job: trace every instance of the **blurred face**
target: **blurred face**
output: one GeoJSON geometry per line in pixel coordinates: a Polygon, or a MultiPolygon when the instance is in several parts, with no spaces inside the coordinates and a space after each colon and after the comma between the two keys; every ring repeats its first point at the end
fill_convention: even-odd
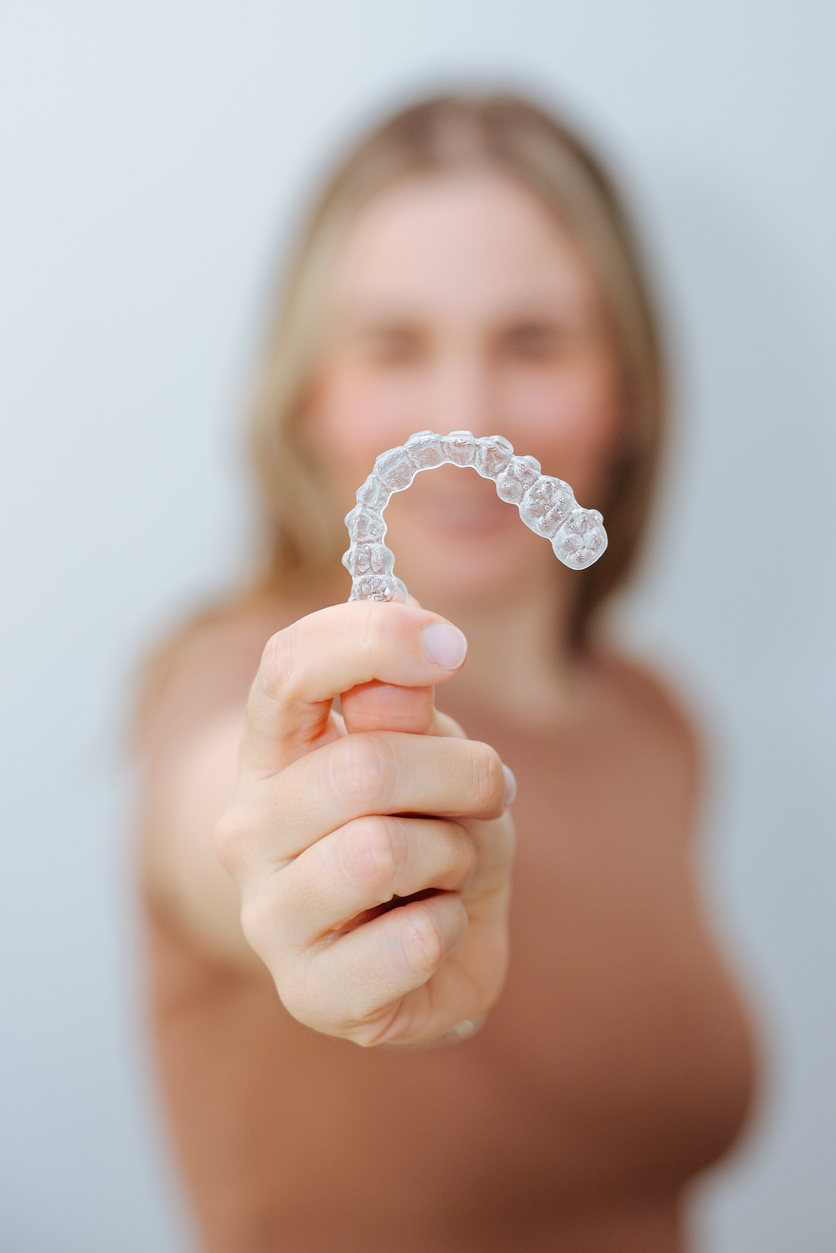
{"type": "MultiPolygon", "coordinates": [[[[544,472],[568,480],[581,504],[592,506],[604,481],[620,421],[620,377],[597,287],[585,261],[559,221],[526,188],[499,172],[480,171],[419,179],[394,186],[367,206],[348,239],[331,290],[329,350],[311,397],[306,429],[337,497],[347,510],[379,453],[402,442],[415,430],[470,430],[476,435],[500,434],[511,440],[517,453],[536,456],[544,472]]],[[[389,529],[386,542],[396,554],[396,570],[416,596],[431,605],[433,596],[478,601],[516,593],[530,578],[554,579],[558,565],[549,543],[526,529],[515,507],[498,499],[494,484],[469,469],[446,466],[418,474],[411,488],[393,496],[385,514],[389,529]]]]}

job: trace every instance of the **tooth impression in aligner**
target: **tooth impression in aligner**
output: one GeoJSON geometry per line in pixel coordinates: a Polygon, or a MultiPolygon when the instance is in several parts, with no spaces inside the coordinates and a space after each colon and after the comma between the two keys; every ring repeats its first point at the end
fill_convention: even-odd
{"type": "Polygon", "coordinates": [[[408,593],[404,583],[393,574],[394,554],[382,542],[387,529],[382,514],[392,494],[410,487],[416,473],[445,463],[474,468],[482,477],[494,479],[498,494],[504,501],[518,505],[521,518],[530,529],[551,541],[554,553],[566,566],[579,571],[593,564],[606,550],[607,538],[600,512],[579,507],[567,482],[541,473],[539,461],[529,456],[515,456],[511,443],[499,435],[477,438],[469,431],[454,431],[443,437],[429,430],[414,433],[403,446],[385,451],[376,459],[374,469],[357,492],[357,504],[345,517],[351,543],[341,560],[353,578],[349,601],[366,600],[405,602],[408,593]]]}

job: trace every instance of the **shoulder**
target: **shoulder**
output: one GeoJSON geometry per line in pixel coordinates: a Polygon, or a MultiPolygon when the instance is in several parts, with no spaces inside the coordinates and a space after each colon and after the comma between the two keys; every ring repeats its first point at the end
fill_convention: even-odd
{"type": "Polygon", "coordinates": [[[305,606],[265,596],[253,596],[218,608],[198,617],[161,646],[146,667],[140,683],[135,722],[136,742],[142,755],[152,754],[158,746],[195,730],[224,710],[244,706],[265,646],[271,636],[311,610],[305,606]]]}
{"type": "Polygon", "coordinates": [[[630,725],[634,735],[670,767],[675,766],[687,778],[690,788],[696,788],[703,772],[703,751],[701,739],[694,716],[671,681],[663,677],[646,663],[630,657],[611,647],[597,647],[590,657],[590,663],[597,680],[602,683],[613,717],[630,725]]]}

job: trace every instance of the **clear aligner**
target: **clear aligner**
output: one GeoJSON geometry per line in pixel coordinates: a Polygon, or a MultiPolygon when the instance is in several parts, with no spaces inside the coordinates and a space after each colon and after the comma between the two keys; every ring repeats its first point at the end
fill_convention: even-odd
{"type": "Polygon", "coordinates": [[[351,545],[341,560],[353,578],[350,600],[406,601],[407,588],[393,573],[394,555],[382,542],[387,529],[382,514],[392,494],[410,487],[416,473],[444,464],[473,468],[483,477],[493,479],[500,499],[517,505],[523,522],[533,531],[550,540],[556,556],[571,569],[580,570],[592,565],[603,553],[608,543],[601,513],[579,507],[570,486],[562,480],[542,474],[539,462],[531,456],[515,456],[511,443],[499,435],[477,438],[469,431],[454,431],[444,437],[427,430],[411,435],[404,445],[384,452],[377,458],[372,472],[357,492],[357,505],[345,516],[351,545]]]}

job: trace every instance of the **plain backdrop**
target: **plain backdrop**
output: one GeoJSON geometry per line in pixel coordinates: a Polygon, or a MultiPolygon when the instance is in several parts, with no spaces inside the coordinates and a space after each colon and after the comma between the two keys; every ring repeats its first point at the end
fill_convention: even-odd
{"type": "Polygon", "coordinates": [[[250,524],[238,419],[270,282],[296,214],[339,144],[380,110],[428,88],[463,83],[518,86],[566,109],[596,140],[623,180],[652,257],[677,358],[679,426],[651,558],[623,619],[635,646],[673,675],[713,734],[715,779],[700,866],[710,910],[749,986],[767,1041],[768,1077],[761,1109],[745,1145],[694,1198],[699,1249],[707,1253],[825,1253],[836,1248],[833,949],[834,945],[834,471],[836,228],[836,7],[827,0],[365,0],[200,0],[2,0],[0,7],[0,359],[3,731],[0,1042],[0,1247],[13,1253],[178,1253],[194,1247],[162,1134],[146,1054],[139,1001],[124,728],[137,662],[155,634],[229,582],[246,562],[250,524]]]}

